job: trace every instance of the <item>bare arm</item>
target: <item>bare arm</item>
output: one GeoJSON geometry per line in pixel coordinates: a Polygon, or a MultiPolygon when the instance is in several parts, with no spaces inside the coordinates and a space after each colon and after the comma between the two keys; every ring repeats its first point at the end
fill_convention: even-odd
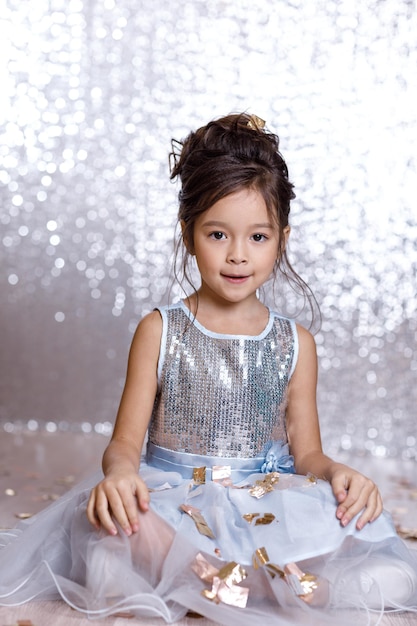
{"type": "Polygon", "coordinates": [[[363,513],[358,520],[356,528],[361,529],[365,524],[377,518],[382,511],[382,500],[376,485],[368,478],[347,466],[334,461],[323,453],[321,441],[316,399],[317,375],[317,360],[315,342],[310,333],[302,327],[298,327],[299,343],[299,357],[295,371],[290,382],[287,415],[287,429],[291,452],[294,456],[297,472],[303,474],[311,473],[330,482],[337,502],[336,516],[344,527],[363,509],[363,513]]]}
{"type": "Polygon", "coordinates": [[[152,410],[157,388],[157,368],[162,328],[162,322],[159,312],[152,312],[140,322],[132,342],[129,357],[126,381],[117,416],[114,431],[110,442],[104,453],[102,465],[105,478],[92,490],[87,509],[88,520],[98,529],[101,525],[111,534],[118,534],[114,519],[118,522],[128,536],[139,529],[138,508],[144,512],[149,508],[149,492],[138,474],[141,453],[152,410]]]}

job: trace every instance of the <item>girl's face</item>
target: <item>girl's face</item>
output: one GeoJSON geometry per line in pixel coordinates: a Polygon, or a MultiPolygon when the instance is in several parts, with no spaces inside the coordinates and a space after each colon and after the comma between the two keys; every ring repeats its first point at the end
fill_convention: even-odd
{"type": "MultiPolygon", "coordinates": [[[[224,302],[236,303],[256,298],[256,290],[267,281],[272,274],[279,249],[279,233],[277,224],[271,219],[262,195],[257,190],[244,188],[221,199],[198,217],[194,226],[194,247],[191,252],[195,254],[202,281],[199,296],[207,295],[224,302]]],[[[288,239],[289,227],[285,231],[285,238],[288,239]]]]}

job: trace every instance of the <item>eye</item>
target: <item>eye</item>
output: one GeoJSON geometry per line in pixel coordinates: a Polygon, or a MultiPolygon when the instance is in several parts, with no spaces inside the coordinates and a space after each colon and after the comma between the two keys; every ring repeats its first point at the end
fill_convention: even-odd
{"type": "Polygon", "coordinates": [[[267,240],[267,237],[264,235],[260,233],[255,233],[257,234],[252,235],[252,239],[256,242],[259,242],[267,240]]]}
{"type": "Polygon", "coordinates": [[[210,233],[210,238],[217,240],[220,240],[224,238],[225,236],[223,232],[219,231],[215,231],[215,232],[210,233]]]}

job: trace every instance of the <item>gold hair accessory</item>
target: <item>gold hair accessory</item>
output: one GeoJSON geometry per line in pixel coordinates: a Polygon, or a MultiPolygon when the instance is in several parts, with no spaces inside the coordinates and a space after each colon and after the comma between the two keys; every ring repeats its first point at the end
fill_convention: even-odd
{"type": "Polygon", "coordinates": [[[248,127],[253,130],[262,130],[264,127],[266,122],[262,119],[256,115],[252,114],[247,124],[248,127]]]}

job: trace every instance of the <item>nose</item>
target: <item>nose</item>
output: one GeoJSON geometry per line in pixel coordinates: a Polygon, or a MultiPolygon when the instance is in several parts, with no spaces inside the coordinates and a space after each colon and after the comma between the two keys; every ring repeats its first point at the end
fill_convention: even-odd
{"type": "Polygon", "coordinates": [[[238,265],[242,263],[247,263],[248,260],[247,255],[247,251],[244,242],[237,240],[233,240],[230,244],[228,251],[227,260],[230,263],[238,265]]]}

